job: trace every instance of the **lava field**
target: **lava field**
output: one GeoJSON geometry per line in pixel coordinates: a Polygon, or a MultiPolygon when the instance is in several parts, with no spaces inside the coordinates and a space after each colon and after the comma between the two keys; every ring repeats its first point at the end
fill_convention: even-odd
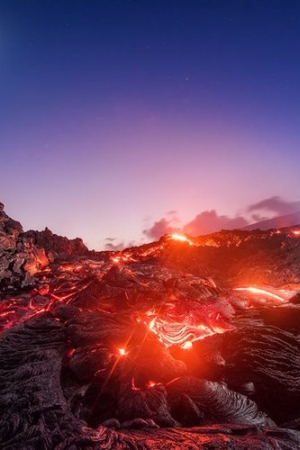
{"type": "Polygon", "coordinates": [[[50,230],[24,232],[20,223],[7,216],[0,204],[0,450],[185,449],[219,449],[300,450],[300,227],[263,231],[225,231],[195,238],[177,235],[164,236],[157,242],[116,252],[90,252],[79,239],[72,240],[54,235],[50,230]]]}

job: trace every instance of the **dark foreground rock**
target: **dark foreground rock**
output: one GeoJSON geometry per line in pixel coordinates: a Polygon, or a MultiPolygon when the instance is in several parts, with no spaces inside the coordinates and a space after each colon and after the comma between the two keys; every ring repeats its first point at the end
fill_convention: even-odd
{"type": "MultiPolygon", "coordinates": [[[[246,408],[251,409],[250,414],[245,414],[246,422],[253,420],[253,424],[240,425],[229,422],[204,427],[182,428],[177,425],[174,429],[153,427],[153,421],[133,421],[130,429],[117,432],[101,425],[95,429],[87,426],[85,422],[72,413],[62,389],[60,377],[63,358],[67,343],[64,327],[47,312],[28,320],[4,333],[0,345],[0,407],[2,412],[0,420],[0,448],[4,450],[13,449],[108,449],[218,449],[222,448],[241,449],[300,449],[300,434],[295,431],[277,428],[262,414],[260,418],[253,403],[249,402],[246,408]]],[[[187,394],[197,399],[198,405],[204,401],[211,421],[224,417],[233,419],[246,413],[243,399],[234,416],[230,416],[224,403],[215,409],[209,408],[210,400],[206,394],[202,395],[203,383],[209,386],[209,382],[195,381],[188,380],[187,394]]],[[[216,383],[211,383],[208,396],[214,396],[214,389],[226,389],[223,387],[217,387],[216,383]]],[[[167,389],[181,391],[180,387],[176,381],[167,389]]],[[[183,378],[182,383],[187,384],[183,378]]]]}

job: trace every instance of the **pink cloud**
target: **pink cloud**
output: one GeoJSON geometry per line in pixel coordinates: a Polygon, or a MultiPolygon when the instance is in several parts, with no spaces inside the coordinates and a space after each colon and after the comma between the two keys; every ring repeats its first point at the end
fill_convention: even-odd
{"type": "Polygon", "coordinates": [[[278,196],[274,196],[251,205],[248,207],[248,211],[251,212],[256,211],[254,212],[261,211],[269,211],[275,213],[279,216],[289,214],[300,210],[300,201],[294,202],[290,202],[285,200],[278,196]]]}
{"type": "Polygon", "coordinates": [[[248,225],[249,223],[243,216],[230,217],[223,215],[218,215],[214,209],[210,211],[204,211],[196,215],[194,219],[181,227],[177,226],[178,220],[163,218],[157,221],[149,228],[143,231],[144,235],[151,239],[157,239],[166,234],[170,234],[176,232],[183,232],[195,236],[212,232],[222,229],[227,229],[242,228],[248,225]]]}
{"type": "Polygon", "coordinates": [[[242,228],[248,225],[248,221],[242,216],[229,217],[225,215],[218,215],[214,209],[209,211],[204,211],[200,213],[191,221],[185,225],[184,224],[183,230],[184,232],[193,236],[196,236],[201,234],[205,234],[221,230],[222,229],[237,229],[242,228]]]}
{"type": "Polygon", "coordinates": [[[154,223],[150,228],[146,229],[143,230],[143,234],[149,238],[154,239],[159,239],[162,235],[169,234],[174,233],[172,232],[180,231],[178,227],[174,227],[174,221],[175,220],[171,219],[162,218],[161,220],[154,222],[154,223]]]}

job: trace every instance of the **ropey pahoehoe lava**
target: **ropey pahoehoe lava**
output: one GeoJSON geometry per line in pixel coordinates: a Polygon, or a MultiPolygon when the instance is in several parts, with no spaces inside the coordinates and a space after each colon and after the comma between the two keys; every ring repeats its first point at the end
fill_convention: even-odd
{"type": "Polygon", "coordinates": [[[225,231],[195,238],[175,234],[162,237],[159,241],[118,252],[90,252],[79,239],[71,240],[55,235],[49,230],[24,232],[21,224],[7,216],[1,203],[0,214],[0,411],[0,450],[33,449],[221,449],[299,449],[300,442],[300,235],[298,227],[264,231],[225,231]]]}

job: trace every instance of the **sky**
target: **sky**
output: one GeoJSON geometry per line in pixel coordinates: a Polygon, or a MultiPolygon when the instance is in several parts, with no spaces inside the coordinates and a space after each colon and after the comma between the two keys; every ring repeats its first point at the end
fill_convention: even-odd
{"type": "Polygon", "coordinates": [[[150,241],[169,231],[176,230],[199,234],[226,228],[242,227],[254,221],[298,209],[300,181],[300,1],[294,0],[0,0],[0,201],[4,203],[7,214],[20,221],[25,229],[43,230],[46,226],[56,233],[70,238],[81,237],[90,249],[116,248],[150,241]]]}

